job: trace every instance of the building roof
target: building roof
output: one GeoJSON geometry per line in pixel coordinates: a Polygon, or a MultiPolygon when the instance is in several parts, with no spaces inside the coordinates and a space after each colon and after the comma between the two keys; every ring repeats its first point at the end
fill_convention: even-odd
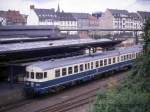
{"type": "Polygon", "coordinates": [[[76,21],[76,20],[72,15],[71,13],[59,12],[54,12],[56,11],[52,8],[53,9],[39,9],[35,8],[34,10],[36,14],[41,21],[44,20],[49,19],[53,20],[57,21],[55,20],[64,21],[76,21]]]}
{"type": "Polygon", "coordinates": [[[11,10],[7,10],[9,11],[0,11],[0,17],[2,17],[6,18],[8,24],[9,23],[25,23],[25,18],[21,15],[19,11],[11,10]]]}
{"type": "Polygon", "coordinates": [[[34,10],[36,14],[40,20],[45,19],[57,19],[56,14],[54,9],[39,9],[35,8],[34,10]]]}
{"type": "Polygon", "coordinates": [[[58,20],[63,21],[76,21],[76,20],[71,13],[68,13],[60,12],[56,14],[58,15],[57,16],[58,20]]]}
{"type": "Polygon", "coordinates": [[[114,17],[123,17],[121,16],[126,17],[130,16],[129,15],[129,12],[127,10],[123,10],[113,9],[108,9],[114,17]]]}
{"type": "Polygon", "coordinates": [[[90,15],[89,13],[71,13],[74,17],[76,19],[88,19],[90,15]]]}
{"type": "Polygon", "coordinates": [[[129,16],[133,19],[137,19],[135,20],[140,19],[139,15],[137,13],[131,12],[133,13],[129,13],[129,16]]]}

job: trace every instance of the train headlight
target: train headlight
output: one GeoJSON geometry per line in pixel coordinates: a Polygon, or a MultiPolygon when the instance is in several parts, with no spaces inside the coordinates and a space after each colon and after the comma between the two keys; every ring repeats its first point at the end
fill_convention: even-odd
{"type": "Polygon", "coordinates": [[[32,83],[31,81],[31,87],[35,86],[34,85],[33,81],[32,83]]]}
{"type": "Polygon", "coordinates": [[[30,83],[28,82],[26,82],[26,85],[30,85],[30,83]]]}
{"type": "Polygon", "coordinates": [[[40,84],[35,84],[36,86],[40,86],[40,84]]]}

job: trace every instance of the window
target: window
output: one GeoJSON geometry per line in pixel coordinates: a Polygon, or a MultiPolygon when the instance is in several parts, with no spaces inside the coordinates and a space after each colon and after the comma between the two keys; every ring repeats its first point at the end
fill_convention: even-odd
{"type": "Polygon", "coordinates": [[[124,59],[122,55],[121,57],[121,61],[125,60],[124,59]]]}
{"type": "Polygon", "coordinates": [[[47,72],[44,72],[44,78],[47,78],[47,72]]]}
{"type": "Polygon", "coordinates": [[[29,78],[29,72],[26,72],[26,78],[29,78]]]}
{"type": "Polygon", "coordinates": [[[83,64],[81,64],[80,67],[80,71],[83,71],[83,64]]]}
{"type": "Polygon", "coordinates": [[[99,61],[96,61],[96,68],[100,67],[99,66],[99,61]]]}
{"type": "Polygon", "coordinates": [[[88,63],[88,69],[90,69],[90,63],[88,63]]]}
{"type": "Polygon", "coordinates": [[[117,58],[118,62],[121,61],[119,59],[119,55],[117,58]]]}
{"type": "Polygon", "coordinates": [[[91,62],[91,69],[93,69],[93,62],[91,62]]]}
{"type": "Polygon", "coordinates": [[[107,59],[104,59],[104,65],[107,65],[107,59]]]}
{"type": "Polygon", "coordinates": [[[72,74],[72,67],[69,67],[68,70],[68,74],[72,74]]]}
{"type": "Polygon", "coordinates": [[[103,66],[103,60],[100,60],[100,66],[103,66]]]}
{"type": "Polygon", "coordinates": [[[65,76],[66,74],[66,68],[62,68],[62,76],[65,76]]]}
{"type": "Polygon", "coordinates": [[[74,66],[74,73],[77,73],[78,71],[78,66],[74,66]]]}
{"type": "Polygon", "coordinates": [[[56,69],[58,70],[55,70],[55,77],[60,77],[60,69],[56,69]]]}
{"type": "Polygon", "coordinates": [[[108,59],[108,64],[111,64],[111,58],[108,59]]]}
{"type": "Polygon", "coordinates": [[[31,72],[31,79],[34,79],[34,72],[31,72]]]}
{"type": "Polygon", "coordinates": [[[85,70],[87,70],[88,66],[86,62],[85,66],[85,70]]]}
{"type": "Polygon", "coordinates": [[[116,63],[116,58],[114,56],[113,61],[113,63],[116,63]]]}
{"type": "Polygon", "coordinates": [[[43,73],[37,72],[36,75],[36,79],[42,79],[43,77],[43,73]]]}

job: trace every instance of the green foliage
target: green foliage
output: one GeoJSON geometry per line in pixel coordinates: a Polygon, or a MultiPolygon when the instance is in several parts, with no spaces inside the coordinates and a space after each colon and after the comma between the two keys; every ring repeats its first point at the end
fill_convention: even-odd
{"type": "Polygon", "coordinates": [[[143,34],[144,42],[144,51],[142,56],[139,56],[139,57],[135,63],[133,68],[127,79],[119,86],[114,89],[110,89],[104,92],[100,92],[97,97],[97,99],[93,109],[93,112],[150,112],[150,18],[149,18],[146,23],[144,29],[144,36],[143,34]]]}

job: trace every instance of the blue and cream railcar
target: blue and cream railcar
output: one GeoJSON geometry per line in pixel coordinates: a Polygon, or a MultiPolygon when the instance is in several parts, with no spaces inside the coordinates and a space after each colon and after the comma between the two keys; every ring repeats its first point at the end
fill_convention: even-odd
{"type": "Polygon", "coordinates": [[[112,51],[107,51],[102,53],[98,53],[91,55],[87,55],[72,57],[61,59],[46,61],[37,62],[31,65],[26,68],[27,74],[26,76],[25,87],[26,92],[31,93],[29,92],[41,94],[47,92],[52,88],[71,83],[78,80],[88,80],[92,78],[93,76],[97,75],[101,75],[102,73],[114,70],[118,70],[126,66],[132,65],[134,59],[138,56],[142,49],[140,46],[134,46],[130,48],[126,48],[112,51]]]}

